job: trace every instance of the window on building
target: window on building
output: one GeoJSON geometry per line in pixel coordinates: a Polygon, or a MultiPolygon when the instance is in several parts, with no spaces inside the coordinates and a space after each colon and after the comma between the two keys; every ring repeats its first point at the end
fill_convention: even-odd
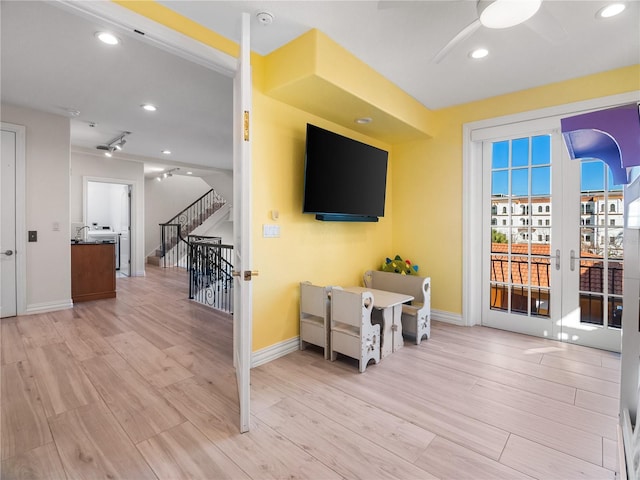
{"type": "Polygon", "coordinates": [[[585,224],[587,225],[591,225],[591,220],[592,219],[588,218],[585,220],[585,224]]]}
{"type": "Polygon", "coordinates": [[[615,213],[616,211],[616,207],[615,203],[611,203],[609,209],[609,210],[611,213],[615,213]]]}
{"type": "Polygon", "coordinates": [[[538,236],[538,241],[539,241],[541,242],[543,238],[543,237],[540,233],[538,236]]]}
{"type": "Polygon", "coordinates": [[[507,214],[507,208],[505,205],[502,210],[502,212],[503,214],[507,214]]]}
{"type": "Polygon", "coordinates": [[[491,209],[491,213],[492,215],[496,215],[497,213],[497,207],[496,205],[492,205],[491,209]]]}
{"type": "Polygon", "coordinates": [[[497,225],[497,219],[493,218],[492,217],[491,224],[492,225],[497,225]]]}
{"type": "Polygon", "coordinates": [[[546,226],[550,225],[550,221],[548,218],[546,221],[545,219],[545,224],[546,226]]]}
{"type": "Polygon", "coordinates": [[[543,208],[542,206],[538,206],[538,213],[542,213],[543,212],[543,208]]]}
{"type": "Polygon", "coordinates": [[[537,223],[540,227],[542,224],[542,220],[540,219],[538,219],[537,223]]]}
{"type": "Polygon", "coordinates": [[[615,219],[611,219],[610,221],[610,225],[613,226],[615,226],[615,219]]]}
{"type": "Polygon", "coordinates": [[[545,208],[545,212],[548,213],[550,212],[550,206],[546,206],[545,208]]]}
{"type": "Polygon", "coordinates": [[[546,236],[545,234],[545,241],[548,242],[550,238],[551,237],[547,234],[546,236]]]}
{"type": "Polygon", "coordinates": [[[590,235],[586,235],[585,237],[585,241],[588,242],[592,241],[591,240],[591,236],[590,235]]]}
{"type": "Polygon", "coordinates": [[[505,226],[503,225],[507,225],[507,220],[505,219],[502,220],[502,225],[505,226]]]}
{"type": "Polygon", "coordinates": [[[616,237],[614,236],[610,236],[609,239],[609,243],[613,245],[614,243],[615,245],[616,237]]]}

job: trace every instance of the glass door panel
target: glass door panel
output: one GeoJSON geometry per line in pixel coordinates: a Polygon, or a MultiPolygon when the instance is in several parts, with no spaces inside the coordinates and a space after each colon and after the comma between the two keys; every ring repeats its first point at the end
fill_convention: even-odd
{"type": "Polygon", "coordinates": [[[490,237],[486,262],[488,273],[485,277],[489,285],[485,302],[488,312],[483,317],[483,324],[543,336],[553,336],[552,309],[553,300],[551,247],[553,226],[552,221],[552,143],[550,134],[545,134],[484,143],[484,155],[491,160],[485,163],[485,174],[490,183],[490,237]]]}
{"type": "Polygon", "coordinates": [[[569,179],[576,178],[579,185],[569,185],[568,191],[579,191],[579,202],[568,199],[566,218],[570,219],[564,234],[567,238],[563,245],[563,250],[572,252],[568,267],[562,273],[569,278],[564,282],[562,328],[562,338],[570,342],[616,351],[620,351],[620,332],[622,315],[623,261],[623,228],[624,204],[622,187],[614,184],[608,166],[600,160],[584,160],[579,162],[566,159],[565,170],[569,179]],[[575,305],[574,297],[578,299],[578,305],[575,305]],[[578,276],[574,281],[571,276],[578,276]]]}

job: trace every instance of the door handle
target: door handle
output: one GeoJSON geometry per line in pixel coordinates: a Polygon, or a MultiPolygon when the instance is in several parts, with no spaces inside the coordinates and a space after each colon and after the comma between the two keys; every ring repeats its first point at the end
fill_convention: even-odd
{"type": "Polygon", "coordinates": [[[577,258],[574,250],[571,250],[570,253],[570,269],[571,271],[575,271],[575,262],[577,258]]]}
{"type": "Polygon", "coordinates": [[[555,259],[555,266],[556,270],[560,270],[561,266],[561,261],[560,250],[558,249],[556,250],[555,259]]]}
{"type": "Polygon", "coordinates": [[[8,256],[12,256],[14,252],[11,250],[7,250],[3,252],[0,252],[1,253],[4,255],[8,256]]]}
{"type": "Polygon", "coordinates": [[[232,276],[237,277],[243,276],[245,281],[251,281],[251,280],[253,276],[257,276],[259,275],[259,271],[253,271],[247,270],[243,272],[233,270],[232,272],[232,276]]]}

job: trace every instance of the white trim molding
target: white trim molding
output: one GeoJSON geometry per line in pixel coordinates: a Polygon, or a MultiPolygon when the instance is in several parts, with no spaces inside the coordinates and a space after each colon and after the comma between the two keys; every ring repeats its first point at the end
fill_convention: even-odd
{"type": "Polygon", "coordinates": [[[435,309],[431,308],[431,319],[433,320],[460,326],[469,326],[465,322],[462,314],[440,310],[435,309]]]}
{"type": "Polygon", "coordinates": [[[127,36],[134,36],[138,39],[151,44],[177,56],[215,71],[229,77],[233,77],[237,68],[237,59],[230,55],[204,44],[168,27],[154,21],[127,8],[110,1],[100,1],[94,2],[71,0],[57,0],[53,4],[69,11],[79,14],[92,21],[98,20],[102,23],[106,23],[120,34],[127,36]]]}
{"type": "Polygon", "coordinates": [[[46,302],[31,304],[28,305],[24,313],[25,315],[29,315],[38,314],[73,308],[73,303],[71,299],[61,302],[57,301],[53,302],[46,302]]]}
{"type": "Polygon", "coordinates": [[[300,349],[299,340],[299,336],[297,336],[292,338],[272,345],[251,353],[251,368],[253,368],[277,359],[300,349]]]}

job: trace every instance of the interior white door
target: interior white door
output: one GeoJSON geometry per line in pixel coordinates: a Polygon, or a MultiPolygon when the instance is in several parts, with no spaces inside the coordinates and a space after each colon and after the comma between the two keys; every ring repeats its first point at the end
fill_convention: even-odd
{"type": "Polygon", "coordinates": [[[0,318],[9,317],[17,315],[16,238],[16,153],[16,133],[3,129],[1,133],[0,174],[1,203],[0,214],[0,318]]]}
{"type": "Polygon", "coordinates": [[[241,19],[242,27],[241,31],[240,54],[238,69],[234,81],[234,156],[233,179],[234,251],[234,326],[233,330],[234,342],[234,364],[237,378],[240,413],[240,432],[247,432],[250,428],[250,371],[252,340],[252,257],[251,232],[251,143],[250,132],[251,104],[250,39],[250,17],[248,13],[243,13],[241,19]]]}

